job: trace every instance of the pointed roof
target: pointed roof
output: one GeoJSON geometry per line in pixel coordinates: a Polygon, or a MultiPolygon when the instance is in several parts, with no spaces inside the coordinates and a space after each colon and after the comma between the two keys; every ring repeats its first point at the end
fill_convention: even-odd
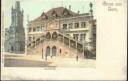
{"type": "Polygon", "coordinates": [[[51,17],[53,13],[56,13],[57,16],[62,17],[63,17],[64,12],[66,12],[73,16],[73,15],[77,15],[77,13],[73,12],[70,10],[66,8],[62,7],[56,7],[58,8],[53,8],[44,14],[47,15],[45,16],[51,17]]]}
{"type": "Polygon", "coordinates": [[[42,20],[43,16],[46,16],[44,17],[49,18],[53,17],[53,13],[54,14],[58,17],[63,17],[67,16],[67,15],[72,16],[78,15],[78,13],[76,13],[66,8],[62,7],[56,7],[58,8],[53,8],[48,11],[44,13],[43,11],[41,15],[42,16],[40,16],[32,21],[31,22],[35,21],[39,21],[42,20]],[[66,15],[65,16],[64,14],[66,11],[66,15]]]}

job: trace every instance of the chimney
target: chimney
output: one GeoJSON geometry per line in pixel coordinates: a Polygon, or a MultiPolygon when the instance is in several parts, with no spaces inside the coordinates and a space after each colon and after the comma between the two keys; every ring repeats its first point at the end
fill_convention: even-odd
{"type": "Polygon", "coordinates": [[[71,5],[69,5],[69,10],[71,10],[71,5]]]}

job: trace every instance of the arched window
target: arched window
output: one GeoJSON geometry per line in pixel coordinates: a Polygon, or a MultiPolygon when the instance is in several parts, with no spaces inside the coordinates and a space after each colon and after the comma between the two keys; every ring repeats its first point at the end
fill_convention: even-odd
{"type": "Polygon", "coordinates": [[[55,40],[57,39],[57,33],[55,31],[52,35],[52,39],[55,40]]]}
{"type": "Polygon", "coordinates": [[[48,39],[51,39],[51,35],[49,31],[46,35],[47,40],[48,39]]]}

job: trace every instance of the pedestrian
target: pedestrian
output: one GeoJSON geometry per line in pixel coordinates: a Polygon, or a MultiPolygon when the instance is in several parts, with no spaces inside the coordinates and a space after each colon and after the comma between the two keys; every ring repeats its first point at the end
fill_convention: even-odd
{"type": "Polygon", "coordinates": [[[51,58],[52,60],[52,56],[51,54],[51,58]]]}
{"type": "Polygon", "coordinates": [[[76,59],[78,62],[78,56],[77,54],[76,59]]]}

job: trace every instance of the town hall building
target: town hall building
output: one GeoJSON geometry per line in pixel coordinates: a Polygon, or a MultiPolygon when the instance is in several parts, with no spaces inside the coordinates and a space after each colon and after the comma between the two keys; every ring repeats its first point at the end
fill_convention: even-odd
{"type": "Polygon", "coordinates": [[[88,13],[84,13],[80,14],[79,11],[77,13],[72,11],[70,5],[69,8],[61,7],[53,8],[46,12],[42,12],[42,14],[37,18],[33,20],[28,23],[28,29],[27,36],[28,34],[27,42],[27,46],[28,54],[36,54],[41,55],[41,58],[54,57],[59,56],[63,57],[80,58],[95,58],[96,56],[96,21],[93,16],[93,12],[92,8],[93,4],[91,2],[90,4],[90,8],[88,13]]]}

